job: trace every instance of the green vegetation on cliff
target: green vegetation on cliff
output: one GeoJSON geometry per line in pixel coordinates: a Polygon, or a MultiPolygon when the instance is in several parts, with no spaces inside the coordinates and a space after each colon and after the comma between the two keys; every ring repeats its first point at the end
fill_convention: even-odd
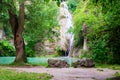
{"type": "Polygon", "coordinates": [[[89,52],[90,54],[91,52],[91,56],[96,62],[103,63],[109,63],[111,64],[116,63],[120,64],[120,48],[119,50],[120,44],[120,24],[120,14],[119,16],[120,10],[120,1],[118,0],[113,1],[111,0],[104,0],[106,1],[100,0],[81,0],[79,5],[74,13],[74,17],[75,29],[74,28],[75,36],[75,46],[81,46],[80,43],[82,43],[81,37],[86,37],[88,38],[89,52]],[[82,28],[83,24],[86,24],[88,27],[89,28],[85,31],[87,32],[82,32],[82,28]]]}

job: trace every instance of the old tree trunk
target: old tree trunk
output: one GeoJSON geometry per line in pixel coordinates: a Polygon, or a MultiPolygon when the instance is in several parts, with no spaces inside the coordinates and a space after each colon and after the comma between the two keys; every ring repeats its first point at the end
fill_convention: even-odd
{"type": "Polygon", "coordinates": [[[10,21],[12,32],[14,36],[14,45],[16,50],[16,54],[15,63],[26,63],[27,62],[27,58],[25,54],[25,47],[24,40],[22,36],[22,34],[24,27],[24,2],[22,2],[21,4],[20,2],[19,11],[19,18],[17,17],[15,13],[14,14],[11,7],[9,7],[8,12],[9,10],[10,21]]]}

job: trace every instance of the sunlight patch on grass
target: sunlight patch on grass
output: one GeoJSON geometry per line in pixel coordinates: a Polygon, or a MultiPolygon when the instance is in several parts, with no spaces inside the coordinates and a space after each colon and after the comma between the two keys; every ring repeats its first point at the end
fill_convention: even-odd
{"type": "Polygon", "coordinates": [[[49,80],[53,77],[51,76],[46,73],[38,74],[40,73],[34,73],[22,72],[18,72],[13,70],[5,69],[4,69],[0,67],[1,68],[0,71],[0,80],[49,80]]]}

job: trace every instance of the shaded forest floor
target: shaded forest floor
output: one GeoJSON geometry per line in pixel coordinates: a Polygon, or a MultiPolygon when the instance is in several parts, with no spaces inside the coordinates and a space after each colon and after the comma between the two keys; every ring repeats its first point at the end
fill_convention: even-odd
{"type": "Polygon", "coordinates": [[[116,73],[120,73],[120,70],[115,70],[104,68],[51,68],[39,67],[35,66],[37,67],[7,67],[5,68],[11,69],[22,72],[24,71],[27,72],[42,73],[47,73],[53,76],[52,80],[106,80],[106,78],[110,78],[115,76],[116,73]]]}

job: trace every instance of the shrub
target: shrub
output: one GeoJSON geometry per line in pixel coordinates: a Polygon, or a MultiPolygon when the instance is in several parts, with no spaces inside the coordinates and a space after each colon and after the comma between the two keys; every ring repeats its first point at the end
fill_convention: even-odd
{"type": "Polygon", "coordinates": [[[85,57],[86,58],[92,58],[92,54],[89,53],[89,51],[81,50],[82,55],[81,53],[80,57],[81,59],[85,57]]]}
{"type": "Polygon", "coordinates": [[[12,44],[11,45],[9,41],[5,40],[1,40],[0,43],[0,56],[15,56],[15,49],[13,45],[12,44]]]}

